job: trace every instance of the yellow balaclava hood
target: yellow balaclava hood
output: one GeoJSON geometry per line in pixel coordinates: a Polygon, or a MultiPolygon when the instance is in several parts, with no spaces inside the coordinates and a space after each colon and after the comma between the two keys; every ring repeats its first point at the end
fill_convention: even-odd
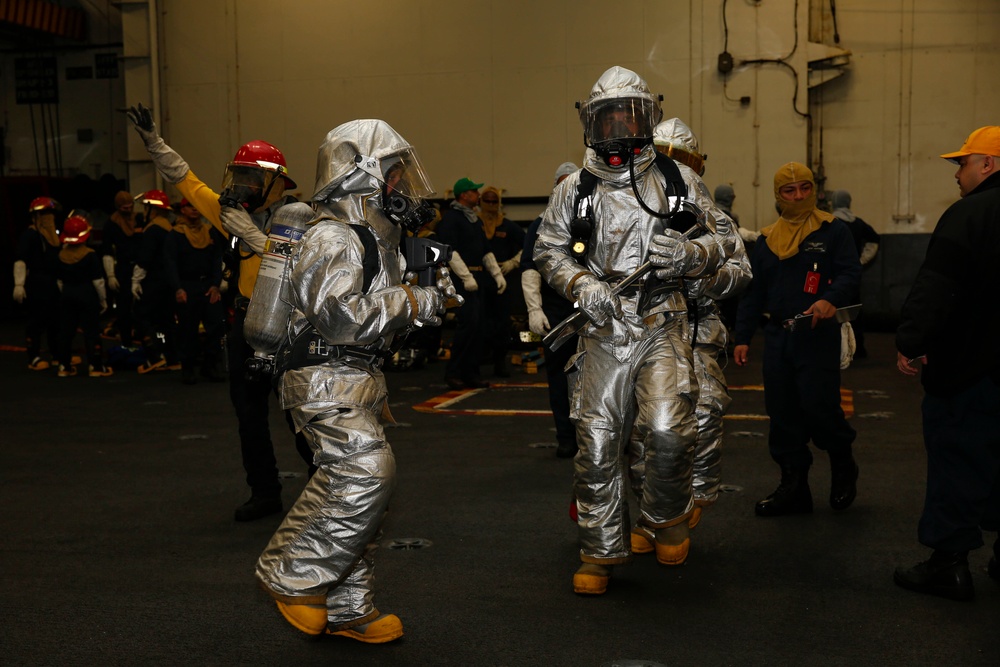
{"type": "Polygon", "coordinates": [[[480,196],[479,209],[478,215],[483,222],[484,231],[488,239],[492,239],[495,233],[496,228],[502,223],[503,218],[501,189],[491,186],[487,186],[482,192],[480,196]],[[498,202],[495,204],[487,204],[484,199],[488,192],[497,196],[498,202]]]}
{"type": "Polygon", "coordinates": [[[50,245],[54,247],[60,247],[59,235],[55,225],[55,215],[54,211],[47,209],[33,214],[32,222],[30,226],[35,229],[46,241],[50,245]]]}
{"type": "Polygon", "coordinates": [[[798,249],[803,239],[816,230],[824,223],[835,219],[832,215],[816,208],[817,197],[813,172],[803,164],[791,162],[780,167],[774,177],[774,195],[781,214],[775,223],[765,228],[761,232],[766,238],[766,243],[773,253],[781,260],[789,258],[798,253],[798,249]],[[785,185],[806,181],[813,184],[813,193],[808,197],[800,201],[785,201],[780,194],[780,189],[785,185]]]}
{"type": "Polygon", "coordinates": [[[111,221],[119,226],[126,236],[131,236],[136,232],[135,211],[126,216],[119,210],[125,203],[131,203],[135,200],[130,193],[126,191],[120,191],[115,195],[114,202],[116,210],[110,217],[111,221]]]}
{"type": "Polygon", "coordinates": [[[173,229],[175,233],[183,233],[191,246],[196,249],[203,249],[212,244],[211,231],[211,226],[200,217],[194,220],[189,219],[183,215],[179,215],[176,220],[173,229]]]}

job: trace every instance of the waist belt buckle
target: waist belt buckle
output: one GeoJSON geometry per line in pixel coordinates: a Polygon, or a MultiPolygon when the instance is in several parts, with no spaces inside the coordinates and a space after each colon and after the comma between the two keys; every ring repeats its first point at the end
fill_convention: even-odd
{"type": "Polygon", "coordinates": [[[310,357],[328,357],[330,352],[330,347],[326,341],[320,336],[313,336],[309,341],[307,350],[310,357]]]}

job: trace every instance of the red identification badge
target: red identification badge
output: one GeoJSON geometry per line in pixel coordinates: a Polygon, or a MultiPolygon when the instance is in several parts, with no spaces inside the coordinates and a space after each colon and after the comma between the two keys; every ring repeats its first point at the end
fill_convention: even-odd
{"type": "Polygon", "coordinates": [[[803,290],[806,293],[813,294],[817,294],[820,281],[820,274],[814,271],[810,271],[806,273],[806,278],[803,290]]]}

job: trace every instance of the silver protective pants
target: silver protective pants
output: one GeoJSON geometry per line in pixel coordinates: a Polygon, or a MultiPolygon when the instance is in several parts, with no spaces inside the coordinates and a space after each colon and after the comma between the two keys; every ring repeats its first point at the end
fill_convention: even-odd
{"type": "MultiPolygon", "coordinates": [[[[696,407],[697,432],[693,468],[692,485],[695,504],[701,506],[710,506],[717,500],[721,477],[722,444],[724,416],[732,400],[728,391],[724,371],[727,355],[728,332],[716,313],[711,314],[698,321],[698,341],[693,350],[694,369],[698,384],[698,396],[696,407]]],[[[645,452],[642,440],[634,436],[629,447],[629,473],[631,485],[636,498],[641,498],[643,490],[645,473],[645,452]]]]}
{"type": "Polygon", "coordinates": [[[627,562],[631,557],[629,516],[623,460],[624,453],[633,432],[644,448],[645,472],[640,503],[641,523],[651,528],[666,527],[686,520],[693,508],[691,479],[696,432],[694,405],[697,384],[694,376],[691,348],[687,341],[685,321],[677,319],[642,340],[615,344],[599,338],[581,336],[577,355],[571,362],[571,417],[576,427],[579,452],[575,459],[575,494],[577,502],[581,561],[589,563],[610,564],[627,562]]]}
{"type": "MultiPolygon", "coordinates": [[[[314,401],[292,408],[293,419],[310,444],[318,468],[258,560],[255,574],[265,589],[276,599],[291,604],[317,604],[326,606],[330,627],[344,629],[367,622],[379,616],[373,600],[373,561],[395,479],[395,458],[379,421],[386,394],[384,378],[377,370],[371,374],[356,368],[343,368],[350,388],[345,392],[353,398],[366,397],[361,404],[314,401]]],[[[337,391],[327,391],[327,396],[339,396],[337,391]]],[[[338,385],[335,375],[329,388],[338,385]]],[[[285,395],[292,392],[285,383],[285,395]]]]}

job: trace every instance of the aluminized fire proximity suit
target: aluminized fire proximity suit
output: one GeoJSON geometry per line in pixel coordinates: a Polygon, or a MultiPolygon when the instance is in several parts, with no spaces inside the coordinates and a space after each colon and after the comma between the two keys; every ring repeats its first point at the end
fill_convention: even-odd
{"type": "MultiPolygon", "coordinates": [[[[541,274],[554,289],[576,302],[591,322],[581,331],[577,355],[571,361],[571,417],[576,425],[579,450],[575,460],[575,488],[582,562],[606,566],[631,560],[629,519],[621,459],[634,427],[647,448],[645,481],[641,502],[641,522],[652,528],[665,528],[686,522],[693,507],[691,479],[696,427],[694,407],[697,396],[684,295],[674,289],[640,310],[641,293],[627,292],[617,300],[608,294],[608,284],[627,276],[650,258],[656,238],[664,239],[664,221],[644,211],[632,189],[630,166],[643,201],[655,211],[671,210],[663,177],[655,166],[651,127],[660,119],[655,117],[642,141],[624,151],[631,163],[612,167],[598,137],[587,136],[597,153],[589,153],[583,168],[599,176],[592,198],[593,226],[587,254],[578,261],[571,252],[571,223],[576,215],[574,203],[581,172],[569,176],[555,189],[539,229],[534,258],[541,274]]],[[[711,275],[726,261],[717,235],[711,232],[693,242],[678,242],[664,259],[676,266],[674,277],[711,275]]],[[[610,100],[655,100],[644,81],[633,72],[615,66],[600,77],[581,113],[582,121],[588,104],[610,100]]],[[[603,593],[603,589],[581,590],[573,579],[576,592],[603,593]]]]}
{"type": "MultiPolygon", "coordinates": [[[[749,284],[752,276],[748,255],[734,223],[711,199],[708,190],[700,176],[704,169],[697,138],[683,122],[675,118],[659,124],[654,133],[654,146],[674,159],[689,189],[690,197],[714,219],[717,233],[722,241],[728,260],[713,276],[686,282],[686,297],[697,308],[692,323],[692,335],[697,335],[693,347],[695,372],[699,387],[696,415],[698,429],[694,459],[692,486],[696,507],[712,505],[717,499],[721,476],[723,418],[731,402],[724,373],[727,357],[728,332],[721,319],[717,300],[738,296],[749,284]]],[[[643,443],[635,438],[630,445],[630,477],[636,497],[641,497],[645,467],[643,443]]]]}
{"type": "Polygon", "coordinates": [[[289,325],[290,340],[312,327],[314,337],[343,355],[297,367],[293,362],[280,378],[279,390],[282,407],[291,411],[296,429],[306,434],[318,468],[259,559],[255,574],[290,622],[309,634],[320,634],[326,621],[331,634],[365,624],[379,617],[373,599],[373,559],[395,479],[395,460],[379,420],[388,415],[386,386],[379,354],[389,348],[396,334],[414,323],[439,325],[447,293],[454,293],[445,272],[435,288],[404,285],[405,262],[398,249],[402,231],[387,215],[386,170],[402,156],[409,169],[411,205],[432,194],[410,145],[382,120],[356,120],[330,131],[320,149],[316,190],[317,218],[302,238],[291,261],[292,312],[289,325]],[[309,628],[297,623],[282,605],[324,605],[326,617],[309,628]],[[348,225],[365,225],[377,243],[378,268],[366,290],[364,265],[372,266],[360,234],[348,225]]]}

